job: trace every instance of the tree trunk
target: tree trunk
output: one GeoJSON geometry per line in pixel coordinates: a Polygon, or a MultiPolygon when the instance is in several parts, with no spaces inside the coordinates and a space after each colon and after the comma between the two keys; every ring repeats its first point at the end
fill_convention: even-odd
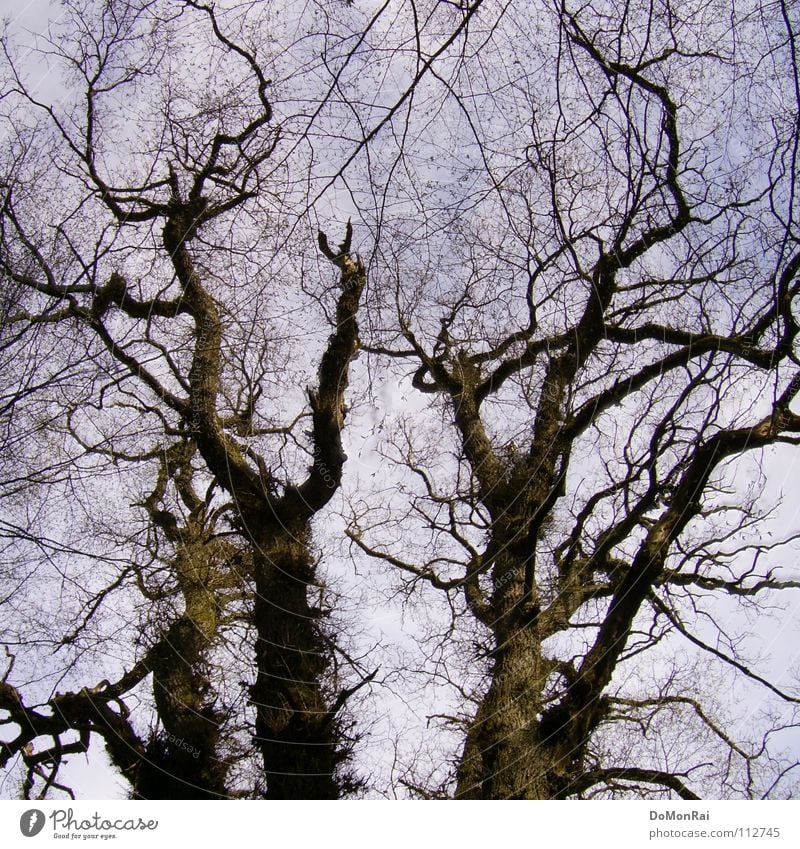
{"type": "Polygon", "coordinates": [[[542,694],[546,678],[538,637],[532,629],[521,629],[509,636],[505,643],[497,649],[497,660],[490,687],[482,701],[468,733],[459,769],[456,799],[553,799],[551,749],[541,745],[539,738],[539,721],[542,710],[542,694]]]}
{"type": "MultiPolygon", "coordinates": [[[[216,601],[209,589],[214,580],[217,566],[212,548],[207,544],[194,542],[179,546],[174,566],[185,604],[185,613],[170,626],[163,639],[163,650],[156,654],[153,665],[153,692],[162,729],[150,739],[133,788],[134,797],[146,799],[218,799],[227,797],[226,781],[229,765],[221,758],[218,750],[221,719],[209,698],[210,686],[207,656],[218,628],[218,610],[216,601]]],[[[188,536],[194,530],[187,526],[184,531],[188,536]]]]}
{"type": "Polygon", "coordinates": [[[468,733],[459,768],[456,798],[477,799],[547,799],[553,796],[550,748],[539,745],[539,722],[543,708],[542,701],[549,668],[542,654],[535,595],[525,592],[527,537],[517,529],[526,525],[508,516],[509,528],[497,528],[491,548],[497,552],[493,573],[494,587],[492,607],[496,617],[493,624],[495,665],[492,671],[490,688],[482,700],[468,733]]]}
{"type": "Polygon", "coordinates": [[[255,622],[257,633],[256,661],[257,679],[251,690],[251,698],[256,710],[256,742],[263,756],[267,785],[266,799],[336,799],[342,795],[335,776],[336,766],[348,756],[338,747],[335,723],[322,688],[322,679],[328,665],[319,612],[308,604],[308,586],[314,582],[314,568],[308,545],[308,529],[273,528],[262,535],[256,579],[255,622]]]}

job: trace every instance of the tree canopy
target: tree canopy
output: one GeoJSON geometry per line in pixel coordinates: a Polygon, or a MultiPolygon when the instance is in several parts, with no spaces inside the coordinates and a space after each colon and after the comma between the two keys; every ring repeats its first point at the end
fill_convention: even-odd
{"type": "Polygon", "coordinates": [[[785,3],[423,1],[318,0],[308,4],[174,0],[67,0],[37,36],[6,28],[0,89],[0,255],[2,472],[0,637],[8,656],[0,685],[0,764],[8,773],[4,794],[30,798],[73,793],[67,760],[103,751],[132,798],[324,798],[381,795],[433,798],[765,798],[797,795],[799,682],[784,646],[796,632],[798,532],[790,473],[800,435],[798,148],[800,112],[796,10],[785,3]]]}

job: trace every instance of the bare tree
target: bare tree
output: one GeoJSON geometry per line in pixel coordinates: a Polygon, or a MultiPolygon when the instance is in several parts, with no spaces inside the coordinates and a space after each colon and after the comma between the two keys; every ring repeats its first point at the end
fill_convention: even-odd
{"type": "Polygon", "coordinates": [[[0,219],[4,382],[4,562],[11,589],[2,602],[3,640],[10,651],[0,702],[5,733],[0,764],[22,766],[22,795],[70,790],[57,780],[64,757],[86,750],[95,734],[137,797],[336,798],[360,785],[348,764],[356,738],[346,704],[376,673],[338,640],[342,618],[312,531],[343,483],[345,396],[358,346],[358,316],[368,276],[336,197],[381,131],[389,130],[421,80],[458,52],[482,0],[463,8],[434,6],[421,18],[414,4],[385,4],[364,13],[338,0],[297,10],[247,3],[226,7],[189,0],[66,0],[63,14],[28,48],[46,77],[33,77],[25,53],[4,37],[2,215],[0,219]],[[354,81],[363,87],[389,72],[397,87],[351,101],[341,95],[354,81]],[[344,235],[330,242],[324,230],[335,225],[344,235]],[[49,651],[44,680],[33,673],[49,651]],[[410,55],[402,47],[413,34],[418,48],[410,55]]]}
{"type": "MultiPolygon", "coordinates": [[[[22,752],[30,786],[42,764],[53,764],[47,786],[53,784],[63,752],[86,749],[91,732],[102,736],[113,761],[140,797],[226,796],[231,765],[219,735],[244,731],[241,712],[224,703],[219,650],[222,632],[245,622],[254,634],[255,674],[248,690],[256,721],[250,731],[263,761],[263,777],[246,792],[271,798],[335,798],[353,785],[342,764],[350,752],[339,714],[355,688],[337,687],[330,665],[334,642],[311,593],[321,594],[309,523],[339,488],[345,458],[341,443],[349,365],[358,348],[357,312],[367,275],[352,247],[352,226],[335,251],[320,232],[319,248],[339,277],[318,304],[333,307],[330,336],[320,348],[315,386],[286,405],[269,395],[267,373],[279,365],[259,307],[242,307],[255,293],[241,290],[248,274],[262,279],[262,298],[272,297],[284,281],[257,264],[267,251],[261,238],[257,258],[247,253],[253,227],[237,215],[259,196],[279,135],[263,70],[250,49],[229,39],[211,7],[200,4],[112,3],[93,10],[68,5],[69,19],[49,40],[48,60],[66,65],[80,84],[78,97],[55,103],[40,99],[22,80],[10,56],[10,97],[42,116],[31,129],[12,119],[3,189],[2,267],[10,305],[5,316],[14,357],[42,358],[38,329],[63,342],[75,333],[86,348],[78,364],[57,353],[56,375],[79,367],[90,387],[73,405],[58,407],[53,373],[38,382],[48,392],[52,420],[70,440],[68,484],[125,465],[125,483],[146,468],[155,482],[137,503],[144,526],[140,560],[125,564],[110,584],[95,589],[87,618],[60,642],[79,645],[89,617],[122,585],[136,587],[149,609],[144,616],[148,646],[119,678],[46,698],[44,711],[30,706],[6,674],[1,705],[20,733],[3,747],[3,762],[22,752]],[[213,71],[225,64],[230,90],[210,101],[164,70],[182,54],[167,38],[189,23],[206,28],[213,71]],[[124,699],[149,675],[160,727],[144,737],[136,728],[124,699]],[[121,156],[115,108],[124,97],[143,120],[129,150],[121,156]],[[37,213],[48,191],[63,192],[44,221],[37,213]],[[166,93],[159,109],[147,77],[156,73],[166,93]],[[52,736],[53,747],[35,752],[30,743],[42,736],[52,736]],[[224,244],[238,225],[247,235],[234,247],[224,244]],[[301,407],[282,424],[271,424],[299,402],[301,407]],[[77,731],[80,742],[64,744],[62,734],[77,731]]],[[[23,409],[26,394],[17,391],[8,404],[23,409]]],[[[45,474],[51,498],[59,482],[45,474]]],[[[246,214],[270,213],[257,206],[246,214]]]]}
{"type": "Polygon", "coordinates": [[[420,668],[388,668],[381,683],[394,694],[412,682],[453,695],[429,716],[447,729],[429,745],[427,762],[396,767],[403,792],[435,798],[549,798],[609,796],[774,796],[792,794],[798,760],[788,747],[800,692],[758,656],[747,617],[764,615],[800,582],[788,559],[798,528],[772,518],[774,463],[798,442],[797,207],[798,80],[794,11],[781,3],[730,10],[671,3],[382,3],[319,2],[296,14],[252,2],[221,8],[195,0],[98,3],[69,0],[66,15],[35,48],[56,82],[45,94],[26,77],[24,61],[5,40],[0,267],[2,282],[4,568],[3,638],[10,656],[0,687],[0,721],[6,726],[0,766],[21,766],[23,796],[70,790],[59,780],[61,763],[99,737],[135,797],[337,798],[357,789],[349,702],[391,657],[345,641],[335,587],[325,586],[325,559],[337,555],[337,493],[347,504],[346,540],[355,557],[386,566],[409,616],[429,616],[429,637],[419,639],[420,668]],[[415,410],[373,427],[381,465],[366,484],[345,458],[350,374],[397,383],[415,410]],[[753,733],[735,726],[729,690],[746,697],[753,733]],[[52,651],[42,683],[31,670],[52,651]]]}
{"type": "Polygon", "coordinates": [[[732,12],[722,22],[706,7],[613,3],[514,5],[483,25],[481,49],[430,84],[427,96],[441,105],[427,126],[410,123],[404,143],[389,150],[394,176],[379,186],[391,210],[405,197],[404,220],[382,216],[379,250],[388,302],[374,320],[370,351],[432,401],[382,448],[405,475],[407,496],[386,508],[354,499],[349,534],[355,549],[398,570],[419,594],[445,593],[462,647],[472,641],[471,661],[451,655],[450,676],[461,689],[473,682],[477,707],[443,719],[464,724],[464,743],[449,781],[416,790],[465,798],[556,798],[604,795],[767,795],[791,793],[798,761],[789,746],[800,690],[757,659],[744,610],[766,610],[777,593],[800,588],[790,552],[798,530],[767,521],[776,500],[758,478],[770,475],[771,448],[797,445],[800,432],[797,305],[800,288],[797,204],[798,82],[794,13],[783,3],[732,12]],[[752,723],[760,730],[739,739],[726,721],[733,704],[714,702],[704,685],[715,673],[726,688],[744,688],[754,703],[775,699],[752,723]],[[682,642],[693,653],[674,664],[682,642]],[[422,154],[436,145],[435,166],[422,154]]]}

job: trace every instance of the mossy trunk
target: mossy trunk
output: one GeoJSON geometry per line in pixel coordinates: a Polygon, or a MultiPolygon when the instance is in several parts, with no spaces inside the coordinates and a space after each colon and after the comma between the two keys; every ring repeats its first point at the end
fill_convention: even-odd
{"type": "Polygon", "coordinates": [[[336,725],[322,686],[329,663],[320,621],[320,612],[309,604],[308,592],[315,579],[314,565],[309,550],[307,528],[285,528],[273,528],[262,536],[256,578],[255,622],[257,633],[256,661],[257,677],[250,696],[256,712],[256,743],[262,754],[267,784],[266,799],[336,799],[342,795],[336,775],[336,768],[346,756],[337,745],[336,725]]]}
{"type": "Polygon", "coordinates": [[[494,614],[494,665],[491,671],[491,682],[468,731],[457,775],[456,799],[546,799],[553,798],[551,750],[540,744],[539,727],[549,666],[543,656],[539,631],[537,599],[529,586],[526,592],[527,538],[512,528],[497,529],[494,548],[497,553],[493,572],[494,590],[491,603],[494,614]]]}
{"type": "Polygon", "coordinates": [[[162,728],[150,740],[139,770],[134,791],[137,798],[156,799],[225,799],[228,765],[219,754],[220,719],[208,697],[212,689],[209,681],[206,657],[218,628],[218,610],[209,586],[214,577],[215,562],[207,546],[192,544],[179,548],[175,563],[175,570],[185,603],[185,613],[171,625],[163,639],[163,649],[157,653],[153,667],[153,693],[162,728]]]}

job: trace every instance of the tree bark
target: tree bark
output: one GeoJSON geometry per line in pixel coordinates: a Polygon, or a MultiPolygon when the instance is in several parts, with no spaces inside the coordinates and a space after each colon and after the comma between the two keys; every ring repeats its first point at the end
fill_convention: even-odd
{"type": "Polygon", "coordinates": [[[320,621],[320,613],[308,603],[308,588],[315,580],[313,563],[309,551],[309,531],[304,525],[289,528],[275,526],[265,529],[259,545],[254,618],[257,635],[256,656],[257,678],[251,689],[251,697],[256,713],[256,742],[262,754],[267,782],[266,799],[337,799],[342,793],[335,775],[337,765],[348,756],[336,735],[336,725],[323,692],[322,682],[329,663],[320,621]]]}

